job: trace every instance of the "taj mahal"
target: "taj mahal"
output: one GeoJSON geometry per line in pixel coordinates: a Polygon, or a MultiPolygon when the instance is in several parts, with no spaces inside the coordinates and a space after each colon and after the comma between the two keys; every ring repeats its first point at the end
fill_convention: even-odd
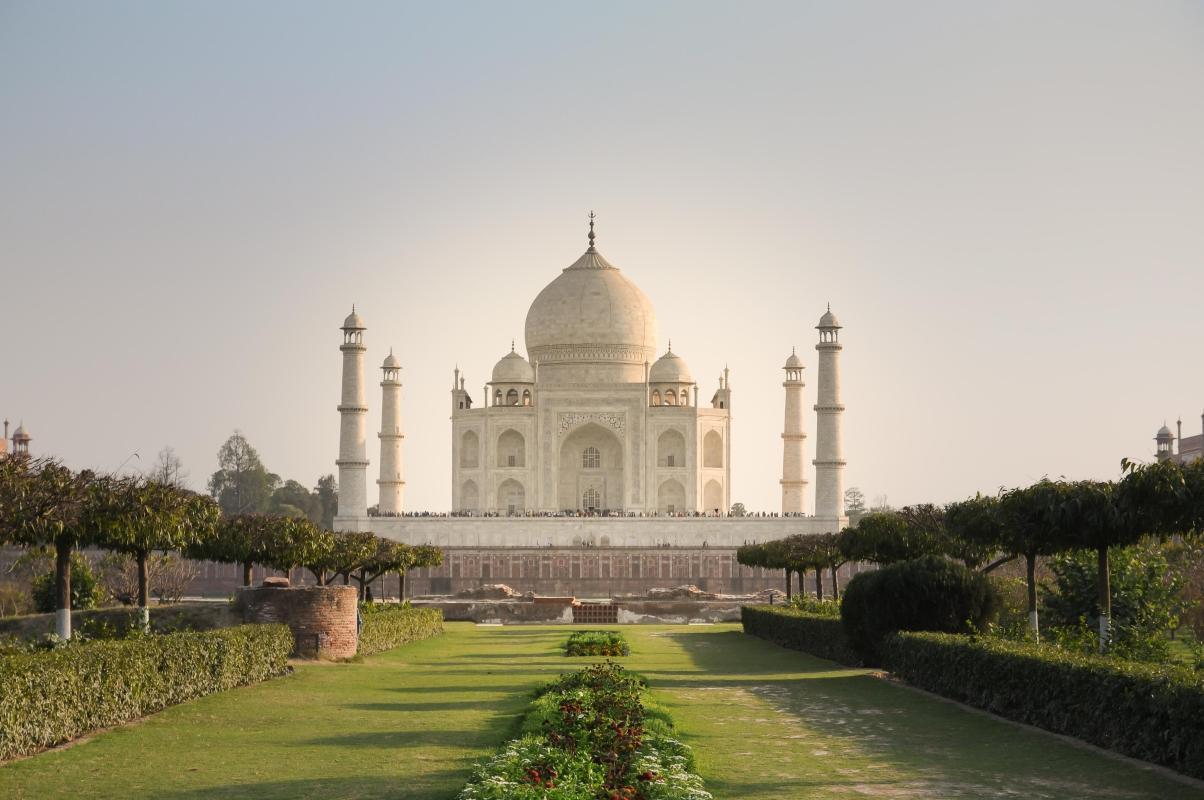
{"type": "Polygon", "coordinates": [[[733,391],[728,368],[706,394],[671,343],[659,352],[656,310],[643,291],[598,251],[591,212],[587,250],[535,296],[525,319],[525,356],[514,344],[497,362],[477,404],[457,367],[449,390],[452,508],[445,514],[416,516],[405,514],[400,360],[391,351],[382,363],[378,503],[369,513],[367,475],[366,324],[355,308],[341,326],[343,366],[336,530],[366,530],[412,544],[436,544],[447,551],[444,566],[415,577],[431,591],[448,591],[496,580],[523,587],[572,592],[593,589],[686,583],[749,589],[733,559],[736,546],[792,534],[836,531],[844,526],[842,418],[839,372],[841,326],[829,307],[817,324],[816,456],[814,466],[814,505],[808,505],[804,360],[793,351],[783,363],[784,411],[780,516],[730,516],[733,391]],[[647,558],[648,551],[670,550],[670,558],[647,558]]]}

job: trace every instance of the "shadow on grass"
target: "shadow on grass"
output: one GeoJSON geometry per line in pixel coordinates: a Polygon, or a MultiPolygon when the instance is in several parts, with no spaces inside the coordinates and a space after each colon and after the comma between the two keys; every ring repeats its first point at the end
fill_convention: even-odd
{"type": "MultiPolygon", "coordinates": [[[[1051,798],[1204,798],[1200,789],[1130,763],[928,697],[857,670],[780,647],[738,631],[674,632],[669,637],[687,653],[695,671],[645,669],[655,691],[680,692],[678,702],[729,702],[732,723],[774,712],[766,726],[785,726],[792,732],[789,746],[764,755],[765,770],[742,781],[736,776],[719,773],[707,783],[717,797],[735,797],[762,792],[774,797],[808,796],[817,791],[827,796],[926,796],[948,798],[1046,797],[1051,798]],[[779,755],[801,772],[785,779],[779,755]],[[712,700],[709,689],[741,691],[712,700]]],[[[716,763],[732,756],[715,752],[716,763]]],[[[684,739],[697,739],[686,729],[684,739]]]]}
{"type": "MultiPolygon", "coordinates": [[[[157,791],[155,797],[159,800],[245,800],[249,798],[264,800],[352,798],[359,800],[437,800],[444,798],[455,798],[466,776],[460,770],[441,770],[418,775],[406,775],[400,769],[396,775],[358,778],[341,777],[286,781],[236,781],[226,785],[157,791]]],[[[79,797],[100,796],[81,793],[79,797]]]]}

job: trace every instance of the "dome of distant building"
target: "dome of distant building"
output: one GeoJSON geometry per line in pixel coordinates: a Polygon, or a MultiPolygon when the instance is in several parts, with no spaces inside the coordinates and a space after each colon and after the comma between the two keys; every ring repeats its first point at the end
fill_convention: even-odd
{"type": "Polygon", "coordinates": [[[784,369],[802,369],[804,366],[802,359],[798,356],[796,352],[792,350],[792,354],[787,360],[784,366],[784,369]]]}
{"type": "Polygon", "coordinates": [[[1173,436],[1173,433],[1165,423],[1157,432],[1157,436],[1160,437],[1173,436]]]}
{"type": "Polygon", "coordinates": [[[353,305],[352,312],[347,316],[342,327],[343,329],[362,330],[366,329],[362,319],[356,312],[353,305]]]}
{"type": "Polygon", "coordinates": [[[591,246],[585,253],[542,290],[531,305],[526,318],[525,333],[527,351],[532,360],[542,365],[549,362],[613,362],[641,365],[654,357],[658,332],[656,316],[651,301],[637,286],[606,260],[591,246]]]}
{"type": "Polygon", "coordinates": [[[651,383],[694,383],[691,374],[685,361],[670,350],[653,364],[650,370],[649,379],[651,383]]]}
{"type": "Polygon", "coordinates": [[[400,369],[401,365],[399,359],[398,360],[391,350],[389,354],[385,359],[382,365],[383,368],[392,369],[400,369]]]}
{"type": "Polygon", "coordinates": [[[492,383],[533,383],[535,378],[532,365],[519,354],[512,350],[499,360],[493,369],[492,376],[492,383]]]}
{"type": "Polygon", "coordinates": [[[831,311],[829,306],[827,311],[822,316],[817,327],[822,328],[840,328],[841,326],[836,316],[831,311]]]}

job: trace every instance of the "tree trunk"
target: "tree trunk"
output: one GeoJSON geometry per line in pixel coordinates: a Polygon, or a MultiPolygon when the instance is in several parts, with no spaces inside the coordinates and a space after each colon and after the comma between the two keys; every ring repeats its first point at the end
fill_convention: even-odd
{"type": "Polygon", "coordinates": [[[253,564],[250,560],[243,563],[243,587],[251,587],[253,579],[252,576],[253,564]]]}
{"type": "Polygon", "coordinates": [[[1110,623],[1111,611],[1109,549],[1105,546],[1098,549],[1098,581],[1100,614],[1099,619],[1099,652],[1103,653],[1107,651],[1110,641],[1110,623]]]}
{"type": "Polygon", "coordinates": [[[1039,620],[1037,606],[1037,593],[1035,576],[1036,554],[1026,554],[1026,570],[1029,622],[1036,641],[1039,641],[1039,620]]]}
{"type": "Polygon", "coordinates": [[[350,572],[345,572],[347,573],[343,573],[343,585],[350,585],[350,572]]]}
{"type": "Polygon", "coordinates": [[[404,605],[405,599],[405,570],[398,570],[399,582],[399,603],[404,605]]]}
{"type": "Polygon", "coordinates": [[[792,570],[786,567],[785,572],[785,577],[786,595],[788,603],[792,598],[792,570]]]}
{"type": "Polygon", "coordinates": [[[817,567],[815,575],[816,599],[822,601],[823,599],[822,572],[822,567],[817,567]]]}
{"type": "Polygon", "coordinates": [[[138,603],[141,627],[144,632],[149,632],[149,585],[148,562],[148,553],[140,550],[136,555],[138,574],[138,603]]]}
{"type": "Polygon", "coordinates": [[[56,542],[55,546],[56,554],[56,633],[60,639],[67,640],[71,638],[72,634],[71,603],[71,547],[67,544],[56,542]]]}
{"type": "Polygon", "coordinates": [[[838,566],[831,566],[832,592],[833,600],[839,600],[838,566]]]}

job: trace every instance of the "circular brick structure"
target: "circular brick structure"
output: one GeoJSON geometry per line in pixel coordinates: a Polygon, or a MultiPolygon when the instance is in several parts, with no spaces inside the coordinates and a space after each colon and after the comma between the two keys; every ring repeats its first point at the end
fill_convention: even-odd
{"type": "Polygon", "coordinates": [[[261,586],[239,590],[238,601],[242,609],[244,622],[261,624],[284,623],[290,627],[295,641],[294,655],[301,658],[320,659],[343,659],[355,656],[358,648],[357,614],[358,590],[352,586],[285,587],[273,586],[261,586]]]}

